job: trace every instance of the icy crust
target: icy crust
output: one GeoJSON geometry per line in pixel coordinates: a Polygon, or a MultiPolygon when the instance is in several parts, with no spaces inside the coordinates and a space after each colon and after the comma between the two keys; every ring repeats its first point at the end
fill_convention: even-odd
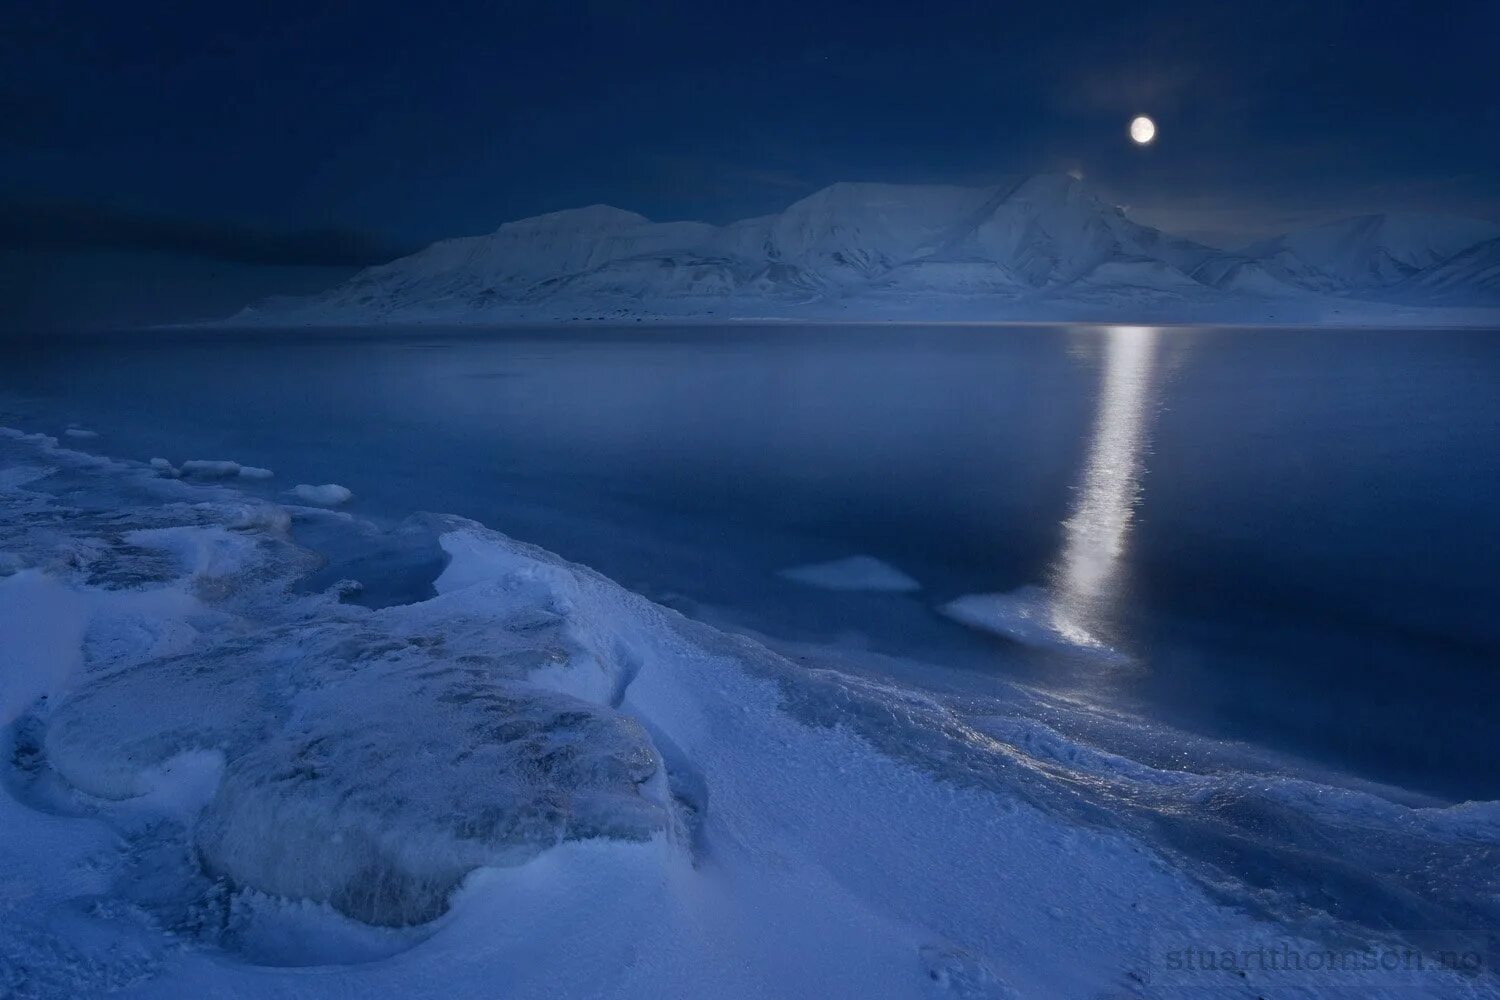
{"type": "Polygon", "coordinates": [[[269,625],[108,674],[83,688],[54,712],[46,736],[47,757],[65,779],[88,793],[115,799],[146,793],[169,761],[193,751],[218,751],[227,763],[195,829],[195,843],[206,868],[261,891],[328,903],[354,918],[377,924],[404,924],[433,918],[444,910],[449,892],[475,867],[516,863],[564,839],[600,836],[645,839],[667,828],[667,812],[650,782],[659,765],[648,738],[632,720],[524,682],[527,672],[563,657],[534,618],[487,617],[482,646],[449,643],[438,616],[423,616],[420,606],[373,613],[310,597],[297,620],[269,625]]]}
{"type": "MultiPolygon", "coordinates": [[[[287,517],[278,507],[233,501],[90,509],[63,505],[34,492],[21,499],[29,514],[0,528],[0,543],[30,567],[0,580],[4,614],[59,622],[38,632],[30,654],[7,638],[8,653],[37,660],[4,689],[8,722],[38,696],[71,690],[47,719],[44,747],[49,765],[74,788],[108,801],[151,795],[178,761],[207,754],[221,763],[192,834],[205,869],[262,892],[320,902],[370,924],[404,924],[431,919],[444,911],[450,891],[475,867],[514,864],[566,839],[602,837],[645,841],[669,827],[658,756],[637,721],[525,679],[535,670],[566,677],[571,655],[557,616],[540,609],[533,595],[482,587],[467,595],[378,611],[342,605],[331,595],[292,596],[286,587],[315,562],[286,537],[287,517]],[[79,648],[75,664],[55,655],[70,644],[79,648]]],[[[608,691],[611,684],[590,678],[579,690],[608,691]]],[[[162,489],[202,490],[156,479],[162,489]]],[[[592,658],[576,669],[597,674],[592,658]]]]}
{"type": "Polygon", "coordinates": [[[631,720],[592,711],[570,697],[497,684],[481,670],[464,671],[437,667],[416,678],[389,674],[359,680],[359,691],[320,691],[317,706],[301,712],[296,724],[233,758],[197,826],[197,844],[209,869],[273,894],[328,902],[339,911],[370,923],[399,925],[429,920],[446,910],[449,893],[476,867],[517,864],[564,840],[599,837],[645,840],[667,825],[663,804],[642,794],[642,787],[659,769],[651,744],[631,720]],[[355,696],[361,705],[357,713],[347,707],[355,696]]]}

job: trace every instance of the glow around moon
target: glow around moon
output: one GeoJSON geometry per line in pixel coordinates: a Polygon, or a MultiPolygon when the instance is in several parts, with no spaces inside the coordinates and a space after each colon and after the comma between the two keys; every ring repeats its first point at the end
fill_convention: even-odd
{"type": "Polygon", "coordinates": [[[1156,124],[1147,116],[1138,116],[1131,121],[1129,128],[1130,137],[1136,144],[1143,145],[1151,143],[1156,135],[1156,124]]]}

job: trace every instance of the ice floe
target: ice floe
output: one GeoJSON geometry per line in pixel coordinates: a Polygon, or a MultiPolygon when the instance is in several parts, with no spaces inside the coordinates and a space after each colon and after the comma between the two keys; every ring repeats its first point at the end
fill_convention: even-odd
{"type": "Polygon", "coordinates": [[[150,463],[152,467],[165,476],[207,480],[240,478],[249,479],[268,479],[274,475],[272,470],[260,467],[243,465],[231,460],[211,460],[197,459],[184,461],[180,467],[175,467],[165,458],[152,458],[150,463]]]}
{"type": "Polygon", "coordinates": [[[1100,658],[1127,661],[1128,655],[1104,642],[1082,626],[1070,620],[1046,588],[1027,586],[1007,593],[972,594],[959,597],[940,606],[941,613],[969,627],[994,634],[1028,646],[1085,652],[1100,658]]]}
{"type": "Polygon", "coordinates": [[[348,488],[335,484],[312,485],[308,484],[299,484],[290,491],[293,495],[307,503],[322,506],[337,506],[347,502],[354,496],[348,488]]]}
{"type": "Polygon", "coordinates": [[[838,591],[913,592],[921,589],[918,582],[898,569],[874,557],[866,555],[856,555],[845,558],[781,570],[778,575],[805,585],[838,591]]]}

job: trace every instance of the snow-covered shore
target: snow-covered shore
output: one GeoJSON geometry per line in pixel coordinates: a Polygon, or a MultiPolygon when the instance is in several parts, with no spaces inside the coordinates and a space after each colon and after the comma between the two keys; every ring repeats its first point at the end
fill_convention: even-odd
{"type": "MultiPolygon", "coordinates": [[[[427,601],[372,609],[296,585],[320,559],[293,537],[297,513],[219,483],[181,481],[143,463],[96,456],[13,430],[0,437],[0,706],[10,745],[0,809],[0,986],[15,996],[457,996],[500,990],[513,997],[915,997],[1218,996],[1491,997],[1492,974],[1377,967],[1314,972],[1255,966],[1210,970],[1183,967],[1202,951],[1315,956],[1346,947],[1383,956],[1411,946],[1398,935],[1373,936],[1302,899],[1295,922],[1274,921],[1276,886],[1219,886],[1111,804],[1155,794],[1179,811],[1260,790],[1306,823],[1412,839],[1427,860],[1491,852],[1500,839],[1491,804],[1415,809],[1366,792],[1222,771],[1182,771],[1125,759],[1069,737],[1031,701],[963,715],[937,695],[793,662],[759,643],[679,616],[591,571],[468,520],[424,516],[405,529],[447,558],[427,601]]],[[[1415,915],[1440,912],[1403,888],[1415,915]]],[[[354,518],[333,524],[354,533],[380,530],[354,518]]]]}

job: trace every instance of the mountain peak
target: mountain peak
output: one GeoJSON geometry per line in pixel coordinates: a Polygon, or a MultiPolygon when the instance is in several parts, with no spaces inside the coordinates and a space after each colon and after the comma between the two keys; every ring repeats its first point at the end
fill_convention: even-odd
{"type": "Polygon", "coordinates": [[[501,227],[502,230],[556,228],[560,229],[619,228],[651,224],[651,220],[640,214],[603,204],[594,204],[585,207],[562,210],[526,218],[507,223],[501,227]]]}

